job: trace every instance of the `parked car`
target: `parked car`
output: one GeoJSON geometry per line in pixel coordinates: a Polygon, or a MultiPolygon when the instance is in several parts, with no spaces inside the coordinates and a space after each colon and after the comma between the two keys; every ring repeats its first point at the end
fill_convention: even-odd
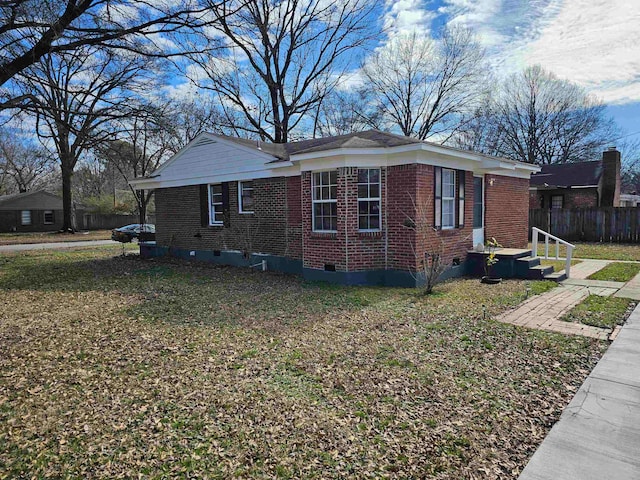
{"type": "Polygon", "coordinates": [[[155,225],[151,224],[131,224],[112,230],[112,240],[124,243],[128,243],[137,238],[140,241],[151,241],[155,240],[155,225]]]}

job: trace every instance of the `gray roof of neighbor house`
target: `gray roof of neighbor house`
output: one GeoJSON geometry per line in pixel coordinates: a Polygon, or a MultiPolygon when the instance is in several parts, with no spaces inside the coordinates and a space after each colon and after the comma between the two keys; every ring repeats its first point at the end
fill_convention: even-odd
{"type": "Polygon", "coordinates": [[[548,165],[543,165],[540,172],[532,174],[530,180],[531,187],[541,187],[546,188],[561,187],[565,188],[572,187],[578,187],[597,186],[603,173],[602,160],[594,161],[548,165]]]}
{"type": "Polygon", "coordinates": [[[0,196],[0,210],[62,210],[62,198],[56,195],[50,193],[44,190],[34,191],[14,194],[10,195],[0,196]]]}
{"type": "Polygon", "coordinates": [[[224,139],[253,148],[257,148],[278,158],[282,161],[288,160],[291,155],[329,150],[340,148],[380,148],[421,143],[427,143],[417,139],[375,130],[356,132],[344,135],[320,138],[291,142],[284,144],[276,144],[221,135],[224,139]]]}

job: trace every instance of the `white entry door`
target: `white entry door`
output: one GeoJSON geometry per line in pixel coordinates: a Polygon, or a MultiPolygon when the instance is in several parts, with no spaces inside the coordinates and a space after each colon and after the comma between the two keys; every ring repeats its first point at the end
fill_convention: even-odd
{"type": "Polygon", "coordinates": [[[485,240],[484,235],[484,176],[474,176],[473,217],[473,244],[474,248],[479,244],[484,245],[485,240]]]}

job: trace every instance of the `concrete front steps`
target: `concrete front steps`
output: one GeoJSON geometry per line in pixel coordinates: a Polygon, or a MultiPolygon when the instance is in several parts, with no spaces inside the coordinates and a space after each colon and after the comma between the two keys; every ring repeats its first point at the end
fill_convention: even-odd
{"type": "MultiPolygon", "coordinates": [[[[506,278],[519,278],[537,280],[549,280],[559,282],[567,278],[565,271],[558,272],[554,272],[554,266],[542,266],[540,259],[532,257],[532,251],[524,249],[512,249],[504,248],[496,251],[496,257],[498,261],[492,268],[492,275],[497,277],[506,278]]],[[[469,251],[468,258],[471,273],[477,275],[484,275],[484,270],[485,258],[490,254],[487,252],[481,252],[469,251]]]]}

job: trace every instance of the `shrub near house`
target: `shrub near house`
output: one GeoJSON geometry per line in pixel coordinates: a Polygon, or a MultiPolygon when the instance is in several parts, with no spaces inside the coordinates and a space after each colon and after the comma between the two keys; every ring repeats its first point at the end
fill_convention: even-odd
{"type": "Polygon", "coordinates": [[[372,130],[348,135],[281,144],[272,144],[209,134],[201,134],[150,177],[131,181],[138,189],[156,189],[156,245],[141,245],[142,255],[171,254],[180,257],[234,264],[247,264],[265,260],[269,269],[302,274],[306,279],[352,284],[416,285],[422,281],[419,273],[425,254],[439,241],[444,246],[444,262],[452,266],[448,275],[463,274],[467,249],[495,235],[505,247],[524,248],[527,244],[527,222],[529,177],[535,166],[446,147],[392,134],[372,130]],[[429,234],[421,235],[406,226],[406,218],[416,218],[416,205],[431,205],[425,220],[429,234]]]}

